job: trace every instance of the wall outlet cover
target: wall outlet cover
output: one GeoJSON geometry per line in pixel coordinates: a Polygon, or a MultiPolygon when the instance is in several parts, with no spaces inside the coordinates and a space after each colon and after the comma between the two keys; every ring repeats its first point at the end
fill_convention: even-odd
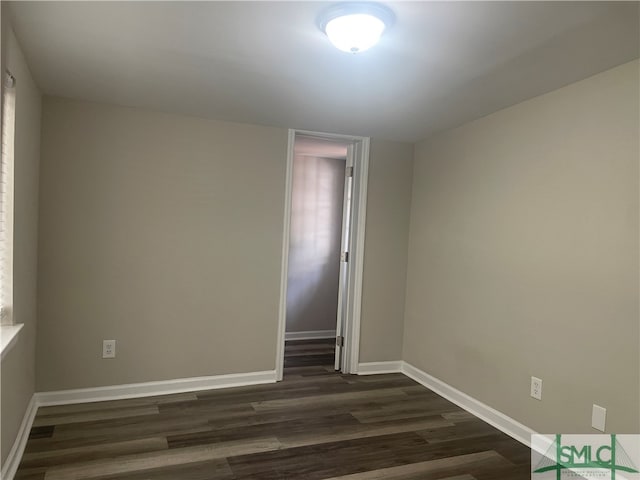
{"type": "Polygon", "coordinates": [[[542,400],[542,380],[539,378],[532,376],[531,379],[531,389],[530,393],[531,397],[532,397],[538,400],[542,400]]]}
{"type": "Polygon", "coordinates": [[[593,404],[592,415],[592,426],[593,428],[603,432],[605,431],[606,417],[606,408],[593,404]]]}
{"type": "Polygon", "coordinates": [[[114,340],[103,340],[103,343],[102,358],[115,358],[116,356],[116,341],[114,340]]]}

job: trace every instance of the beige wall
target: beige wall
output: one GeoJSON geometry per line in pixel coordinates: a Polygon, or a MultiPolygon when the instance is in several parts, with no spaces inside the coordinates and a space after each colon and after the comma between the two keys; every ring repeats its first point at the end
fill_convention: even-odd
{"type": "Polygon", "coordinates": [[[607,407],[607,432],[639,433],[639,367],[638,256],[639,64],[635,61],[530,100],[420,143],[416,148],[409,249],[409,263],[403,359],[540,432],[590,432],[592,403],[607,407]],[[528,397],[531,374],[543,378],[543,401],[528,397]]]}
{"type": "Polygon", "coordinates": [[[336,331],[338,298],[343,205],[346,158],[329,158],[307,155],[295,155],[293,161],[292,198],[288,270],[286,324],[286,332],[336,331]]]}
{"type": "MultiPolygon", "coordinates": [[[[589,431],[591,403],[608,407],[608,431],[638,431],[638,207],[638,63],[634,62],[504,110],[416,145],[414,166],[412,145],[372,139],[366,229],[360,362],[395,360],[402,358],[539,431],[589,431]],[[539,403],[528,396],[530,375],[544,380],[544,400],[539,403]]],[[[38,391],[274,369],[287,133],[282,129],[213,121],[47,97],[43,111],[39,280],[38,391]],[[101,340],[115,337],[119,356],[113,360],[100,359],[101,340]]],[[[31,161],[15,174],[24,178],[24,224],[16,227],[16,244],[22,234],[23,256],[16,252],[25,286],[15,314],[35,315],[27,300],[35,291],[31,250],[34,244],[36,207],[33,186],[37,184],[37,141],[22,141],[31,161]]],[[[2,363],[3,408],[23,408],[33,389],[33,328],[2,363]],[[8,400],[6,383],[27,385],[8,400]]],[[[24,122],[36,129],[39,103],[35,87],[24,122]]]]}
{"type": "Polygon", "coordinates": [[[16,100],[14,195],[14,322],[24,324],[15,345],[1,361],[1,458],[4,463],[13,444],[27,406],[33,394],[35,385],[36,292],[38,205],[38,174],[40,154],[40,123],[41,95],[31,76],[16,39],[8,24],[3,10],[2,41],[2,52],[3,62],[16,78],[16,100]]]}
{"type": "Polygon", "coordinates": [[[403,325],[407,260],[407,250],[411,196],[411,182],[413,167],[413,145],[409,144],[371,139],[370,158],[363,279],[360,362],[390,361],[402,359],[403,325]]]}
{"type": "Polygon", "coordinates": [[[42,391],[275,369],[287,137],[284,129],[229,123],[46,97],[43,104],[39,281],[38,390],[42,391]],[[102,339],[117,339],[117,359],[101,359],[102,339]]]}
{"type": "MultiPolygon", "coordinates": [[[[274,369],[276,344],[287,138],[283,129],[230,123],[47,97],[43,105],[39,282],[38,391],[42,391],[274,369]],[[117,359],[101,359],[102,339],[117,339],[117,359]]],[[[371,150],[362,319],[362,361],[400,359],[412,152],[412,145],[373,140],[371,150]]]]}

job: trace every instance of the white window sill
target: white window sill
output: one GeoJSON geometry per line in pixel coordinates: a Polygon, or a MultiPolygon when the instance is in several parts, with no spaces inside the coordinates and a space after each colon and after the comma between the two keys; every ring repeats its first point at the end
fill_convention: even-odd
{"type": "Polygon", "coordinates": [[[23,328],[24,324],[17,324],[15,325],[4,325],[0,326],[0,359],[4,359],[5,356],[11,349],[16,342],[19,331],[23,328]]]}

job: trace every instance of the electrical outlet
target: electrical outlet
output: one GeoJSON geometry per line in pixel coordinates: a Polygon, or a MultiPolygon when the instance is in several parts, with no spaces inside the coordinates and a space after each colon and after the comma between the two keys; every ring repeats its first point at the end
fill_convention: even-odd
{"type": "Polygon", "coordinates": [[[530,396],[538,400],[542,400],[542,380],[539,378],[531,376],[531,389],[530,396]]]}
{"type": "Polygon", "coordinates": [[[103,343],[102,358],[115,358],[116,356],[116,340],[103,340],[103,343]]]}
{"type": "Polygon", "coordinates": [[[605,431],[606,415],[606,409],[593,403],[592,416],[592,427],[603,432],[605,431]]]}

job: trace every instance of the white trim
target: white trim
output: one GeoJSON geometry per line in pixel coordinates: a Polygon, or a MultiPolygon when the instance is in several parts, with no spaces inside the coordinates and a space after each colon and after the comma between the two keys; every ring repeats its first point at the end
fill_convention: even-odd
{"type": "Polygon", "coordinates": [[[278,381],[282,381],[284,368],[284,349],[286,322],[286,311],[291,205],[295,134],[301,134],[324,138],[348,140],[361,147],[355,156],[354,177],[354,190],[357,194],[354,203],[352,231],[355,235],[352,245],[354,249],[354,259],[351,263],[349,303],[346,321],[345,365],[343,367],[343,373],[357,373],[359,354],[363,267],[364,261],[364,244],[370,140],[368,137],[351,136],[293,129],[289,129],[288,136],[287,163],[285,177],[285,195],[280,292],[276,354],[276,377],[278,381]]]}
{"type": "Polygon", "coordinates": [[[24,327],[24,324],[17,324],[15,325],[0,325],[0,360],[5,358],[6,355],[16,343],[20,330],[24,327]]]}
{"type": "Polygon", "coordinates": [[[372,375],[379,374],[398,373],[402,373],[403,361],[384,361],[382,362],[377,362],[359,363],[357,375],[372,375]]]}
{"type": "Polygon", "coordinates": [[[170,380],[78,389],[44,392],[36,393],[38,406],[45,406],[81,403],[144,397],[233,387],[271,383],[276,382],[276,374],[275,370],[268,371],[185,378],[170,380]]]}
{"type": "Polygon", "coordinates": [[[355,257],[350,265],[352,269],[349,275],[349,287],[348,294],[350,299],[346,325],[347,331],[345,337],[347,341],[345,356],[345,373],[357,374],[358,370],[360,343],[360,333],[363,277],[367,195],[370,143],[370,138],[362,138],[360,145],[361,151],[356,153],[355,158],[353,192],[357,197],[354,202],[352,211],[353,219],[351,230],[353,235],[351,245],[355,257]]]}
{"type": "Polygon", "coordinates": [[[276,382],[276,370],[200,377],[185,378],[170,380],[78,389],[35,393],[30,400],[15,441],[1,470],[0,479],[5,480],[13,480],[23,454],[38,408],[44,406],[72,404],[145,397],[205,390],[272,383],[276,382]]]}
{"type": "Polygon", "coordinates": [[[369,137],[365,137],[349,135],[342,134],[321,132],[315,131],[296,129],[290,129],[290,131],[303,135],[329,139],[334,139],[349,141],[358,141],[370,138],[369,137]]]}
{"type": "MultiPolygon", "coordinates": [[[[151,396],[270,383],[274,383],[277,377],[274,371],[268,371],[186,378],[172,380],[58,391],[36,393],[32,397],[26,410],[16,439],[2,468],[1,479],[12,480],[20,463],[38,407],[52,405],[70,404],[151,396]]],[[[531,447],[530,438],[535,431],[487,405],[406,362],[398,361],[361,363],[357,374],[362,375],[392,373],[400,372],[452,402],[525,445],[531,447]]]]}
{"type": "Polygon", "coordinates": [[[322,339],[336,338],[336,330],[320,330],[316,331],[285,332],[285,340],[299,340],[322,339]]]}
{"type": "Polygon", "coordinates": [[[29,403],[26,410],[16,438],[6,460],[2,466],[0,477],[5,480],[13,480],[23,455],[35,417],[38,406],[35,393],[29,403]]]}
{"type": "Polygon", "coordinates": [[[290,239],[291,207],[293,172],[294,148],[296,130],[289,129],[288,135],[287,160],[285,178],[285,188],[282,253],[280,291],[278,325],[275,368],[277,381],[282,381],[284,369],[284,348],[286,324],[287,289],[288,277],[288,260],[290,239]]]}
{"type": "Polygon", "coordinates": [[[518,422],[512,418],[496,410],[489,406],[406,362],[402,362],[402,373],[479,418],[518,441],[531,448],[531,435],[537,433],[532,429],[518,422]]]}

